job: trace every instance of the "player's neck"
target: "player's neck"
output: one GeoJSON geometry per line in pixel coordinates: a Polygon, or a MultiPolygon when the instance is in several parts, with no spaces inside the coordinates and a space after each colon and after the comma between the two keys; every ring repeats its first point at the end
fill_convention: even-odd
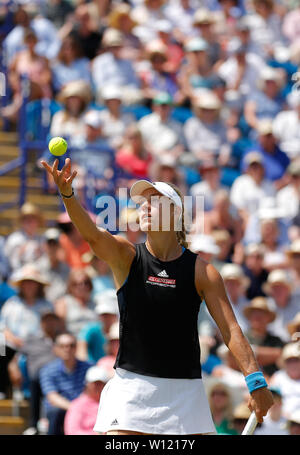
{"type": "Polygon", "coordinates": [[[175,232],[155,232],[151,233],[148,233],[146,242],[146,246],[149,252],[154,256],[164,261],[169,261],[175,259],[180,256],[182,251],[181,247],[178,243],[175,232]]]}

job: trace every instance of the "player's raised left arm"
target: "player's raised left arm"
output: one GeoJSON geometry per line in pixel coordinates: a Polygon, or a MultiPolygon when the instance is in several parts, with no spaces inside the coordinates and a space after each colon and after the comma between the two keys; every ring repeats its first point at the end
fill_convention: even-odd
{"type": "MultiPolygon", "coordinates": [[[[225,343],[233,355],[241,371],[245,377],[257,373],[260,369],[254,354],[248,341],[244,335],[237,321],[228,298],[226,292],[223,280],[219,272],[213,266],[198,258],[196,270],[196,287],[199,293],[205,300],[206,305],[211,315],[215,321],[220,331],[225,343]]],[[[272,395],[266,386],[253,390],[251,393],[248,405],[250,409],[255,411],[258,422],[262,422],[263,418],[273,403],[272,395]]]]}

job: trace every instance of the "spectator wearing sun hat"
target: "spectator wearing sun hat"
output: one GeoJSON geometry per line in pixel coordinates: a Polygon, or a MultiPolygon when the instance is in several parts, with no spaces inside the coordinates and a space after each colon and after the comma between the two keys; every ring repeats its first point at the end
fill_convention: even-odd
{"type": "Polygon", "coordinates": [[[244,429],[251,414],[251,412],[246,402],[243,401],[234,408],[233,415],[233,420],[232,424],[238,435],[241,435],[244,429]]]}
{"type": "Polygon", "coordinates": [[[64,435],[96,435],[97,433],[93,431],[93,429],[96,419],[98,411],[100,397],[105,384],[111,379],[105,369],[98,366],[92,366],[87,370],[85,378],[85,387],[83,392],[71,402],[64,419],[64,435]]]}
{"type": "Polygon", "coordinates": [[[121,145],[126,129],[129,125],[135,122],[134,116],[130,113],[123,112],[122,107],[123,100],[122,99],[122,89],[116,86],[108,85],[102,88],[99,95],[105,103],[105,108],[99,112],[99,117],[102,123],[102,129],[104,137],[107,139],[110,146],[115,149],[121,145]]]}
{"type": "Polygon", "coordinates": [[[288,418],[294,412],[300,409],[300,351],[298,342],[293,342],[285,345],[285,346],[282,352],[281,360],[282,368],[273,375],[270,382],[270,386],[279,388],[281,392],[283,400],[283,415],[288,418]]]}
{"type": "Polygon", "coordinates": [[[62,104],[63,109],[55,113],[52,119],[50,129],[50,135],[53,137],[59,136],[72,139],[80,135],[84,135],[84,123],[83,119],[87,108],[92,99],[92,93],[90,84],[83,80],[76,80],[67,83],[57,95],[57,101],[62,104]]]}
{"type": "Polygon", "coordinates": [[[270,118],[274,119],[278,113],[282,110],[284,98],[280,96],[280,91],[283,85],[285,77],[285,74],[283,70],[278,68],[273,68],[269,66],[264,66],[261,70],[257,82],[257,89],[248,95],[244,108],[244,115],[248,125],[257,129],[260,119],[265,118],[270,118]]]}
{"type": "Polygon", "coordinates": [[[293,284],[291,278],[286,270],[282,269],[274,269],[268,276],[268,278],[263,288],[266,294],[269,298],[269,304],[276,314],[276,319],[269,326],[270,332],[279,337],[285,342],[290,341],[290,335],[287,329],[288,322],[292,321],[299,310],[299,300],[297,295],[293,293],[293,284]]]}
{"type": "Polygon", "coordinates": [[[184,125],[184,132],[188,148],[198,159],[217,158],[219,162],[224,165],[226,160],[229,159],[231,149],[226,137],[226,127],[224,122],[220,115],[222,104],[220,100],[215,93],[210,90],[202,90],[193,98],[193,108],[195,116],[188,119],[184,125]]]}
{"type": "Polygon", "coordinates": [[[275,188],[271,181],[265,178],[265,170],[261,154],[255,151],[251,151],[245,158],[246,169],[245,173],[236,178],[231,188],[230,195],[231,202],[236,207],[246,224],[249,216],[257,211],[259,207],[260,200],[265,197],[270,196],[275,196],[275,188]]]}
{"type": "Polygon", "coordinates": [[[119,30],[112,28],[107,28],[103,34],[102,45],[104,52],[97,56],[95,58],[92,62],[92,79],[97,91],[101,90],[107,84],[121,87],[125,90],[126,88],[139,89],[140,83],[134,69],[131,61],[122,57],[121,52],[124,45],[123,35],[119,30]]]}
{"type": "Polygon", "coordinates": [[[21,268],[16,270],[10,277],[10,282],[17,290],[17,294],[7,299],[1,308],[0,317],[0,329],[3,333],[5,337],[5,342],[6,356],[0,356],[0,393],[6,395],[9,382],[7,369],[9,361],[13,358],[14,354],[21,348],[24,343],[25,338],[30,335],[34,335],[39,332],[40,326],[40,319],[43,313],[54,310],[51,303],[45,299],[45,286],[47,286],[48,282],[35,264],[28,263],[21,268]]]}
{"type": "Polygon", "coordinates": [[[245,334],[252,347],[254,347],[256,357],[260,366],[262,367],[264,374],[270,377],[278,370],[276,363],[280,357],[284,343],[280,338],[270,333],[268,329],[269,324],[273,322],[276,317],[276,313],[269,308],[268,301],[265,297],[256,297],[250,301],[250,305],[245,307],[243,311],[245,316],[249,322],[249,327],[245,334]]]}
{"type": "Polygon", "coordinates": [[[3,252],[9,264],[10,270],[12,272],[26,264],[36,261],[43,256],[43,237],[41,234],[41,230],[44,225],[44,218],[38,206],[29,202],[25,202],[21,207],[17,221],[18,226],[16,230],[7,236],[4,245],[3,252]]]}

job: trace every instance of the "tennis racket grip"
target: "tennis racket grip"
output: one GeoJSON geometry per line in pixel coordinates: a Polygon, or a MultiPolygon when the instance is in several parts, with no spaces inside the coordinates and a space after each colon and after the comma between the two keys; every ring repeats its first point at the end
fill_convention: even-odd
{"type": "Polygon", "coordinates": [[[242,435],[252,435],[257,425],[257,420],[255,412],[253,411],[250,416],[244,429],[242,433],[242,435]]]}

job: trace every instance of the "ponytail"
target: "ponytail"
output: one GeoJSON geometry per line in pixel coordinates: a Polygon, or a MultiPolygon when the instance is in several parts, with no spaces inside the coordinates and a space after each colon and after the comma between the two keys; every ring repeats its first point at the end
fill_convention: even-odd
{"type": "Polygon", "coordinates": [[[176,192],[179,196],[182,202],[182,210],[181,219],[182,227],[181,231],[176,231],[176,236],[178,243],[182,246],[187,249],[188,247],[188,243],[186,239],[186,233],[184,219],[184,209],[183,198],[182,194],[177,186],[172,183],[168,183],[176,192]]]}

